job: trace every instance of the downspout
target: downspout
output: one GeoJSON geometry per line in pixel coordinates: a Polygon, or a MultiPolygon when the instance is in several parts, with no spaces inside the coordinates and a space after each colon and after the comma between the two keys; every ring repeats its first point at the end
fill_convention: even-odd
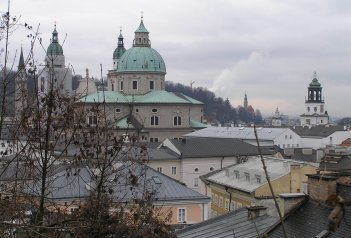
{"type": "Polygon", "coordinates": [[[231,210],[231,204],[232,196],[231,192],[229,192],[228,192],[229,188],[227,187],[225,187],[225,190],[228,194],[229,193],[229,208],[228,206],[229,213],[231,210]]]}
{"type": "Polygon", "coordinates": [[[220,168],[222,169],[223,168],[223,164],[224,156],[222,156],[221,160],[221,164],[220,168]]]}

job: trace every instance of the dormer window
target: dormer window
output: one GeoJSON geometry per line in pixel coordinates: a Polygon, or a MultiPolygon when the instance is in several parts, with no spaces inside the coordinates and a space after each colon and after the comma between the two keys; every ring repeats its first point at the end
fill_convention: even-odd
{"type": "Polygon", "coordinates": [[[256,180],[257,184],[260,184],[261,182],[261,176],[260,175],[256,175],[256,180]]]}
{"type": "Polygon", "coordinates": [[[245,172],[244,175],[245,175],[245,179],[246,181],[250,181],[250,174],[245,172]]]}
{"type": "Polygon", "coordinates": [[[236,180],[237,179],[241,178],[240,177],[240,175],[239,171],[235,170],[234,172],[236,180]]]}

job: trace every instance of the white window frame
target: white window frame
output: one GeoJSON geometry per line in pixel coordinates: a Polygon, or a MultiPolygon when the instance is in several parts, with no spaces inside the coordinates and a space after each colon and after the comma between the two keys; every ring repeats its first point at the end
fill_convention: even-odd
{"type": "Polygon", "coordinates": [[[187,209],[183,207],[179,208],[177,210],[177,219],[178,223],[186,223],[187,221],[187,209]]]}
{"type": "Polygon", "coordinates": [[[194,187],[198,187],[199,185],[199,178],[195,178],[194,181],[194,187]]]}
{"type": "Polygon", "coordinates": [[[162,173],[162,167],[157,167],[157,171],[160,173],[162,173]]]}
{"type": "Polygon", "coordinates": [[[174,116],[173,119],[173,126],[181,126],[182,124],[182,117],[180,116],[174,116]]]}
{"type": "Polygon", "coordinates": [[[172,170],[172,174],[175,175],[177,171],[176,172],[177,169],[178,168],[173,166],[171,169],[172,170]]]}
{"type": "Polygon", "coordinates": [[[158,126],[159,124],[159,117],[155,115],[153,115],[152,117],[151,115],[150,121],[150,125],[153,126],[158,126]]]}

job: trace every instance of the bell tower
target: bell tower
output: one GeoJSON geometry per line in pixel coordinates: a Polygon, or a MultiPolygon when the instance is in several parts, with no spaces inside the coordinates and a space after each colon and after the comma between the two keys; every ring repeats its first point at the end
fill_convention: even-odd
{"type": "Polygon", "coordinates": [[[308,89],[307,99],[305,99],[305,113],[300,116],[301,124],[302,125],[324,125],[329,123],[329,117],[324,105],[324,99],[322,96],[322,87],[318,80],[318,78],[316,72],[314,72],[314,75],[311,83],[309,84],[308,89]]]}

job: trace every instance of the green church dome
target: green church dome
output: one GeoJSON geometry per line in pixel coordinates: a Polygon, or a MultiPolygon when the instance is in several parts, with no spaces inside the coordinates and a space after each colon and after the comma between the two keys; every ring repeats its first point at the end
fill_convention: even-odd
{"type": "Polygon", "coordinates": [[[120,59],[117,69],[117,72],[156,72],[166,74],[166,67],[163,59],[159,53],[151,47],[132,47],[125,52],[120,59]]]}
{"type": "Polygon", "coordinates": [[[58,32],[56,30],[56,26],[55,24],[55,28],[52,34],[52,41],[47,50],[47,55],[63,55],[63,51],[62,47],[58,42],[58,32]]]}

